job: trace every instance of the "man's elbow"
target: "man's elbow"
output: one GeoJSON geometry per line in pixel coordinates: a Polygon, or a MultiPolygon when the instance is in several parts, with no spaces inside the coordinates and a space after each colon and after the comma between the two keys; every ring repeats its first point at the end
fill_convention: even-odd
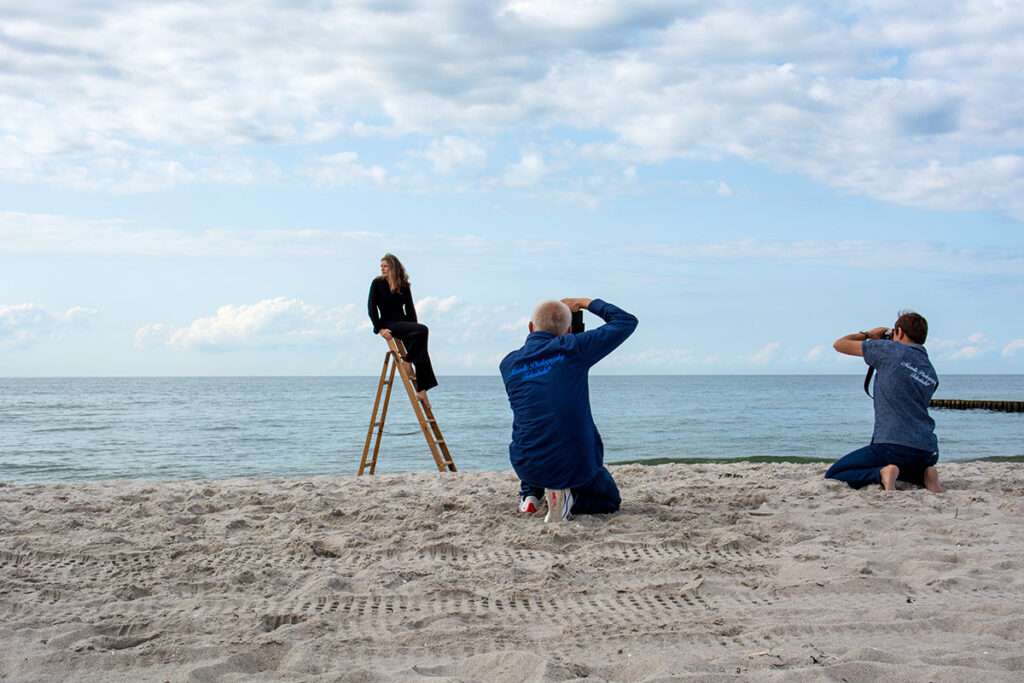
{"type": "Polygon", "coordinates": [[[631,336],[634,332],[638,324],[638,319],[630,314],[628,317],[616,321],[618,330],[623,340],[631,336]]]}

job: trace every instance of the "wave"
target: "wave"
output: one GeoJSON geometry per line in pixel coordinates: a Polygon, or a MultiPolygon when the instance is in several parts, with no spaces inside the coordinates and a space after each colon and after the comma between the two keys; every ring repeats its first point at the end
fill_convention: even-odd
{"type": "Polygon", "coordinates": [[[23,463],[10,463],[0,461],[0,473],[9,471],[18,473],[27,472],[54,473],[58,472],[69,473],[90,473],[95,471],[95,468],[78,466],[63,464],[51,464],[43,462],[23,463]]]}

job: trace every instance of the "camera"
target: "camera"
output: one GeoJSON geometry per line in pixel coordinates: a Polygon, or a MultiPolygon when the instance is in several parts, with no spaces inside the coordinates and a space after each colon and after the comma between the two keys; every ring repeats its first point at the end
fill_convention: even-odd
{"type": "Polygon", "coordinates": [[[582,333],[585,328],[583,320],[583,312],[582,309],[571,313],[571,333],[574,334],[582,333]]]}
{"type": "Polygon", "coordinates": [[[888,329],[881,335],[880,339],[885,340],[892,340],[893,338],[893,331],[892,329],[888,329]]]}

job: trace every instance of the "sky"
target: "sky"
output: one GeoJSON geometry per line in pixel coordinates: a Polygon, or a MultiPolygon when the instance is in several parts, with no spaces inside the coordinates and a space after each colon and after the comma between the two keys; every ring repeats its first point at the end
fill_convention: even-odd
{"type": "Polygon", "coordinates": [[[0,2],[0,376],[374,375],[386,348],[369,328],[365,298],[383,253],[395,253],[407,267],[438,375],[494,375],[500,358],[523,343],[530,311],[541,299],[601,297],[639,316],[638,332],[594,371],[621,374],[859,374],[863,363],[835,353],[830,344],[843,334],[893,322],[901,308],[918,310],[930,320],[929,354],[941,373],[1024,373],[1024,62],[1024,3],[1012,1],[616,2],[589,0],[290,2],[0,2]]]}

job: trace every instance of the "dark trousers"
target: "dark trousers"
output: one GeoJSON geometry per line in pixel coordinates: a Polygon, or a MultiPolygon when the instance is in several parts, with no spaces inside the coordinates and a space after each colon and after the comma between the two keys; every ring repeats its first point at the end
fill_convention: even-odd
{"type": "Polygon", "coordinates": [[[401,340],[405,346],[407,354],[406,360],[413,364],[416,375],[416,386],[418,391],[425,391],[436,387],[438,383],[433,371],[428,352],[428,342],[429,330],[424,324],[410,322],[398,321],[381,324],[383,328],[389,329],[395,337],[401,340]]]}
{"type": "MultiPolygon", "coordinates": [[[[574,499],[571,513],[577,515],[614,513],[620,509],[621,497],[617,486],[611,474],[606,468],[602,467],[591,481],[580,487],[575,487],[571,489],[574,499]]],[[[544,494],[544,489],[521,481],[520,497],[531,495],[543,500],[544,494]]]]}
{"type": "Polygon", "coordinates": [[[850,453],[834,463],[825,474],[825,478],[834,479],[846,482],[853,488],[861,488],[868,485],[881,483],[880,469],[889,465],[896,465],[899,469],[898,479],[922,486],[924,471],[927,467],[934,466],[938,459],[938,453],[931,452],[894,444],[881,444],[873,443],[850,453]]]}

